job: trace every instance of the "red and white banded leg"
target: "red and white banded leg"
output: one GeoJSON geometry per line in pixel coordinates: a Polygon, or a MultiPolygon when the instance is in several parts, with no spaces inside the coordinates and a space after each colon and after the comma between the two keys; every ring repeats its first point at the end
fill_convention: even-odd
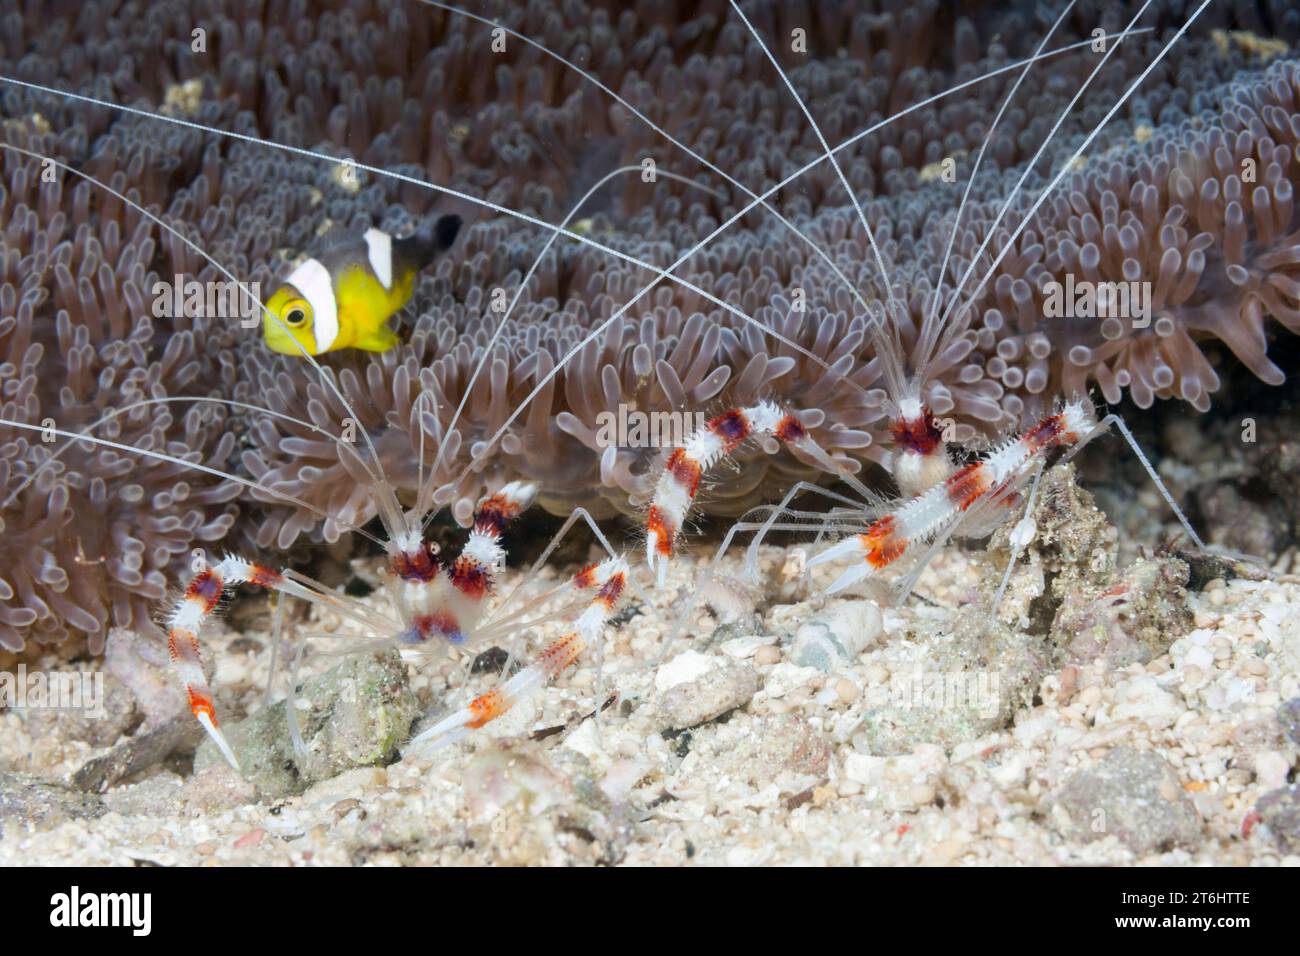
{"type": "Polygon", "coordinates": [[[741,443],[752,437],[772,435],[793,447],[801,449],[820,461],[829,459],[809,436],[797,417],[771,402],[761,402],[749,408],[733,408],[712,419],[682,446],[671,451],[656,485],[654,495],[646,518],[647,562],[651,572],[657,572],[657,586],[663,588],[676,541],[695,499],[703,474],[734,451],[741,443]]]}
{"type": "Polygon", "coordinates": [[[411,745],[428,745],[425,749],[433,750],[455,743],[471,732],[500,717],[526,697],[543,687],[578,660],[585,650],[601,639],[604,630],[628,584],[628,567],[625,559],[619,556],[580,571],[573,581],[574,587],[581,589],[596,588],[596,594],[574,623],[573,629],[548,643],[535,660],[495,689],[474,699],[464,708],[450,715],[412,740],[411,745]]]}
{"type": "Polygon", "coordinates": [[[1053,448],[1072,446],[1093,432],[1097,423],[1089,402],[1073,400],[1056,413],[1041,420],[1021,436],[1003,442],[982,461],[971,463],[951,474],[947,479],[901,505],[896,511],[877,520],[863,533],[849,537],[809,559],[808,567],[845,558],[857,559],[826,590],[831,595],[883,571],[904,556],[915,545],[929,540],[963,518],[976,504],[1004,491],[1029,474],[1029,469],[1053,448]]]}
{"type": "Polygon", "coordinates": [[[500,539],[506,527],[532,504],[537,492],[536,484],[515,481],[508,483],[500,491],[481,500],[475,514],[472,529],[459,558],[448,570],[448,576],[461,591],[470,595],[477,593],[485,595],[495,583],[495,577],[505,566],[506,555],[500,539]],[[481,583],[483,591],[477,590],[481,583]]]}
{"type": "Polygon", "coordinates": [[[247,584],[296,592],[304,589],[296,585],[287,587],[283,574],[232,555],[228,555],[215,565],[195,574],[183,595],[178,599],[168,621],[168,650],[174,667],[185,688],[191,711],[233,768],[239,770],[238,762],[219,728],[211,692],[203,673],[199,641],[199,633],[203,624],[213,613],[226,589],[234,585],[247,584]]]}

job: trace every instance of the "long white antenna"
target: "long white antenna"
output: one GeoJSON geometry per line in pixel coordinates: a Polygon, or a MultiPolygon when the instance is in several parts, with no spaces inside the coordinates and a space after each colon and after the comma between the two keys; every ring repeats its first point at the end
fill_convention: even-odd
{"type": "Polygon", "coordinates": [[[732,6],[784,83],[810,125],[854,207],[868,239],[886,290],[886,296],[891,308],[895,307],[896,302],[885,263],[873,232],[856,194],[848,180],[818,125],[787,75],[735,0],[730,0],[732,6]]]}

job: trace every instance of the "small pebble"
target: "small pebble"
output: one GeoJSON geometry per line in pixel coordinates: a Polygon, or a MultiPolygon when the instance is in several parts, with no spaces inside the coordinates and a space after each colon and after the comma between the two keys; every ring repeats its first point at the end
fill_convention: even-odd
{"type": "Polygon", "coordinates": [[[818,616],[799,625],[792,642],[792,659],[801,667],[813,667],[827,673],[844,664],[852,662],[864,649],[877,641],[883,630],[882,616],[878,607],[870,601],[855,601],[840,604],[822,611],[818,616]]]}
{"type": "Polygon", "coordinates": [[[909,801],[919,807],[929,805],[934,802],[936,795],[934,787],[927,784],[918,784],[912,786],[909,790],[908,795],[909,801]]]}
{"type": "Polygon", "coordinates": [[[266,831],[260,828],[250,831],[242,836],[234,842],[233,847],[240,848],[252,847],[260,845],[266,835],[266,831]]]}
{"type": "Polygon", "coordinates": [[[1273,790],[1283,787],[1286,783],[1290,766],[1289,762],[1282,753],[1275,751],[1263,751],[1255,755],[1255,769],[1257,781],[1262,789],[1273,790]]]}
{"type": "Polygon", "coordinates": [[[851,704],[857,699],[859,692],[857,686],[851,681],[846,678],[840,678],[835,685],[835,690],[840,700],[846,704],[851,704]]]}

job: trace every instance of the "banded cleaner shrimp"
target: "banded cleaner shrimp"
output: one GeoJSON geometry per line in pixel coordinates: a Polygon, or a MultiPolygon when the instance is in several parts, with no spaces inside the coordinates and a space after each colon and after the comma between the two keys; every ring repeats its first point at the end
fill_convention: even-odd
{"type": "MultiPolygon", "coordinates": [[[[716,568],[737,532],[755,532],[747,553],[746,572],[755,581],[758,547],[771,530],[843,534],[858,520],[861,530],[812,556],[807,567],[848,560],[851,565],[824,589],[829,596],[876,577],[911,557],[913,568],[896,583],[896,597],[906,597],[933,554],[953,536],[983,538],[1006,521],[1008,508],[1023,501],[1020,492],[1033,481],[1026,512],[1011,534],[1012,556],[992,604],[996,614],[1018,555],[1033,538],[1032,503],[1048,454],[1067,448],[1067,459],[1111,425],[1119,430],[1196,548],[1207,549],[1118,415],[1097,419],[1092,401],[1085,396],[1072,397],[1021,434],[997,443],[985,458],[956,468],[931,411],[923,403],[927,368],[952,342],[962,327],[952,316],[977,263],[995,234],[991,229],[956,285],[942,314],[938,287],[930,301],[916,351],[906,359],[896,323],[876,325],[893,411],[896,446],[892,473],[903,497],[896,503],[860,489],[860,503],[814,483],[798,482],[778,506],[758,509],[769,513],[765,521],[739,522],[730,529],[712,564],[716,568]],[[838,503],[828,514],[790,511],[791,500],[810,491],[838,503]],[[918,544],[930,546],[918,556],[918,544]]],[[[647,517],[647,562],[663,585],[679,529],[684,525],[704,474],[744,439],[772,434],[786,442],[798,442],[797,419],[772,407],[758,407],[725,411],[686,444],[670,451],[647,517]]],[[[1034,201],[958,314],[967,313],[998,263],[1075,162],[1141,82],[1145,73],[1127,89],[1034,201]]],[[[733,6],[815,129],[815,121],[759,35],[734,0],[733,6]]],[[[1029,174],[1026,168],[997,215],[993,229],[1011,209],[1029,174]]],[[[1029,69],[1026,65],[990,128],[990,135],[1029,69]]],[[[981,149],[957,214],[959,220],[984,153],[981,149]]],[[[1183,34],[1208,3],[1195,10],[1165,51],[1183,34]]],[[[1044,46],[1073,5],[1068,3],[1042,42],[1044,46]]],[[[1064,113],[1037,150],[1039,158],[1060,126],[1064,113]]],[[[859,205],[856,210],[869,237],[872,230],[859,205]]],[[[948,243],[940,274],[946,271],[953,247],[948,243]]],[[[1087,88],[1087,81],[1065,109],[1067,114],[1087,88]]],[[[824,138],[827,156],[849,188],[824,138]]],[[[1127,27],[1131,29],[1147,8],[1143,6],[1127,27]]],[[[677,627],[693,607],[693,601],[688,602],[677,627]]],[[[1104,57],[1088,81],[1103,67],[1104,57]]]]}
{"type": "MultiPolygon", "coordinates": [[[[780,430],[781,436],[798,443],[796,447],[814,460],[817,465],[821,466],[825,470],[835,474],[840,470],[833,467],[826,467],[827,458],[823,453],[819,455],[819,450],[815,444],[802,440],[798,430],[794,426],[795,422],[789,422],[785,428],[780,430]]],[[[402,524],[398,519],[398,510],[391,500],[381,504],[379,509],[384,516],[385,524],[393,526],[388,528],[391,540],[396,540],[404,531],[410,534],[410,527],[403,528],[402,524]]],[[[431,511],[427,506],[435,499],[434,486],[432,479],[427,483],[423,479],[419,483],[421,499],[426,508],[416,510],[424,512],[424,517],[416,520],[422,525],[427,525],[431,511]]],[[[249,580],[255,583],[259,583],[259,577],[264,581],[269,579],[266,575],[241,565],[231,564],[226,569],[228,573],[232,575],[232,580],[249,580]]],[[[205,583],[201,585],[191,600],[193,604],[201,609],[210,596],[213,586],[210,579],[205,579],[205,583]]],[[[665,271],[643,263],[637,263],[642,267],[657,273],[655,277],[654,283],[664,279],[676,279],[670,274],[676,264],[665,271]]],[[[728,306],[697,286],[691,285],[689,287],[698,294],[704,295],[711,300],[729,310],[732,314],[736,314],[737,310],[732,306],[728,306]]],[[[536,390],[519,406],[519,410],[512,415],[511,419],[520,414],[530,401],[540,393],[547,383],[543,382],[538,385],[536,390]]],[[[415,548],[416,546],[414,538],[405,538],[399,548],[403,554],[409,557],[413,553],[406,547],[415,548]]],[[[444,443],[438,442],[434,466],[430,471],[436,471],[446,448],[444,443]]],[[[486,443],[488,448],[504,437],[505,430],[510,426],[508,421],[495,436],[486,443]]],[[[551,230],[554,237],[558,236],[560,231],[565,231],[527,217],[519,217],[538,225],[542,225],[551,230]]],[[[484,367],[487,360],[487,351],[485,351],[483,360],[478,365],[475,372],[475,377],[484,367]]],[[[570,232],[566,231],[566,238],[582,241],[582,237],[570,232]]],[[[573,350],[563,359],[561,364],[567,361],[578,352],[578,347],[573,350]]],[[[784,339],[782,343],[798,350],[799,346],[795,343],[784,339]]],[[[764,333],[776,335],[778,339],[782,339],[780,335],[769,328],[763,328],[764,333]]],[[[378,174],[383,172],[373,167],[363,166],[359,167],[378,174]]],[[[477,718],[471,715],[463,726],[471,726],[477,718]]],[[[710,239],[706,239],[688,254],[692,254],[707,243],[710,239]]],[[[593,340],[606,325],[594,331],[588,341],[593,340]]],[[[772,419],[778,424],[786,419],[785,414],[772,419]]],[[[662,541],[667,539],[671,536],[666,534],[659,534],[656,540],[662,541]]],[[[759,196],[751,206],[764,202],[765,197],[759,196]]],[[[622,309],[621,308],[619,315],[636,301],[635,299],[622,309]]],[[[493,206],[496,212],[509,212],[499,207],[493,206]]],[[[641,294],[648,292],[653,286],[652,282],[641,294]]],[[[752,323],[753,320],[743,316],[736,316],[752,323]]],[[[727,224],[720,226],[718,232],[725,228],[727,224]]],[[[424,465],[423,456],[421,456],[420,466],[424,465]]],[[[520,294],[526,283],[520,285],[520,294]]],[[[498,329],[504,326],[504,317],[498,329]]],[[[182,623],[189,621],[187,616],[182,623]]],[[[472,197],[460,197],[468,200],[472,197]]],[[[468,401],[468,389],[465,396],[468,401]]],[[[419,558],[417,563],[425,559],[419,558]]],[[[382,476],[380,476],[381,486],[382,487],[382,476]]],[[[613,317],[618,319],[618,313],[613,317]]],[[[463,401],[461,408],[465,407],[463,401]]],[[[834,155],[828,152],[828,156],[834,155]]],[[[683,260],[677,260],[679,264],[683,260]]],[[[553,371],[550,377],[554,377],[553,371]]],[[[676,534],[676,528],[672,532],[676,534]]],[[[770,196],[771,192],[765,194],[770,196]]],[[[80,97],[84,100],[88,98],[80,97]]],[[[456,412],[459,414],[460,408],[456,412]]],[[[867,234],[870,235],[870,229],[867,234]]],[[[518,299],[518,293],[515,298],[518,299]]],[[[455,420],[453,417],[453,426],[455,420]]],[[[32,84],[24,84],[30,86],[32,84]]],[[[874,238],[872,241],[874,246],[874,238]]],[[[408,633],[404,631],[400,633],[408,633]]],[[[187,613],[192,614],[192,611],[187,613]]]]}
{"type": "MultiPolygon", "coordinates": [[[[531,504],[537,487],[524,483],[510,483],[480,502],[469,538],[459,558],[444,564],[421,533],[421,515],[403,510],[381,472],[371,472],[364,457],[356,452],[356,460],[369,476],[391,539],[386,547],[393,584],[391,617],[329,590],[318,582],[289,570],[283,572],[230,555],[195,572],[166,620],[169,654],[188,695],[191,711],[235,769],[239,762],[218,727],[214,701],[201,667],[199,634],[224,595],[241,583],[268,589],[332,610],[377,635],[387,635],[376,644],[396,643],[407,647],[459,647],[477,639],[490,639],[530,626],[516,615],[485,616],[485,603],[506,560],[499,540],[507,525],[531,504]]],[[[614,556],[584,569],[571,581],[574,591],[593,590],[589,608],[577,617],[575,629],[549,644],[534,664],[472,704],[472,726],[489,721],[509,707],[515,697],[560,672],[596,637],[624,592],[627,567],[621,557],[614,556]]],[[[15,429],[28,430],[192,467],[273,494],[279,494],[263,484],[149,449],[137,449],[93,436],[94,427],[143,405],[159,402],[221,402],[217,399],[177,397],[133,403],[117,410],[81,433],[11,421],[5,423],[15,429]]],[[[128,197],[65,164],[9,143],[0,147],[52,164],[108,191],[207,258],[253,299],[257,297],[192,241],[128,197]]],[[[302,747],[293,705],[286,709],[296,748],[302,747]]],[[[27,477],[11,495],[13,499],[35,481],[36,474],[27,477]]],[[[383,543],[362,529],[352,529],[383,547],[383,543]]],[[[271,415],[275,413],[238,403],[228,403],[271,415]]],[[[315,511],[312,505],[290,497],[299,506],[315,511]]],[[[44,464],[54,464],[60,454],[56,451],[44,464]]],[[[322,372],[322,379],[333,388],[333,382],[322,372]]],[[[322,434],[325,430],[300,422],[322,434]]],[[[267,311],[269,321],[280,320],[267,311]]]]}

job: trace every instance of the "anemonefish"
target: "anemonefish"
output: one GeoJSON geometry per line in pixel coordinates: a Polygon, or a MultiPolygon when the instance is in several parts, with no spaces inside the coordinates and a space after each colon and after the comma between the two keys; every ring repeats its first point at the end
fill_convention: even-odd
{"type": "Polygon", "coordinates": [[[332,245],[295,268],[283,285],[267,301],[262,324],[266,345],[275,352],[292,355],[315,355],[348,347],[380,352],[395,346],[399,339],[386,323],[410,299],[417,274],[453,243],[462,223],[458,215],[444,215],[429,229],[399,240],[374,227],[332,245]]]}

